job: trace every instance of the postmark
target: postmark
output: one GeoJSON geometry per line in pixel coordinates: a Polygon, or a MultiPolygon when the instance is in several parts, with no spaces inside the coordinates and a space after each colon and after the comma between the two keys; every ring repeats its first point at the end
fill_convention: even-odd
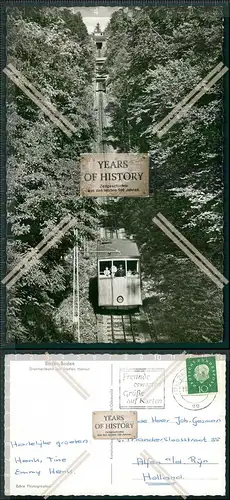
{"type": "Polygon", "coordinates": [[[146,409],[154,408],[165,409],[165,378],[164,376],[165,370],[160,368],[121,368],[119,376],[119,407],[122,409],[129,408],[146,409]],[[152,386],[154,387],[155,382],[157,386],[148,397],[143,394],[152,386]],[[156,381],[160,379],[162,379],[157,385],[156,381]]]}
{"type": "Polygon", "coordinates": [[[183,369],[176,375],[173,381],[172,390],[173,396],[177,403],[184,408],[190,410],[201,410],[207,407],[215,400],[216,394],[211,393],[205,394],[201,393],[191,394],[188,393],[188,389],[186,369],[183,369]]]}
{"type": "Polygon", "coordinates": [[[209,356],[207,357],[198,357],[190,358],[186,359],[186,368],[187,376],[188,394],[198,394],[211,393],[218,392],[216,364],[215,356],[209,356]]]}
{"type": "Polygon", "coordinates": [[[104,439],[133,438],[137,438],[137,412],[133,411],[128,412],[114,411],[97,411],[92,413],[92,421],[93,439],[104,439]]]}

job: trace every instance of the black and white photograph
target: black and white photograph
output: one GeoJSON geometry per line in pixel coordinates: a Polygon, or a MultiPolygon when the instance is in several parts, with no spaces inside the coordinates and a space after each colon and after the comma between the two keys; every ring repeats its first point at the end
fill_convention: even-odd
{"type": "Polygon", "coordinates": [[[72,343],[95,344],[216,343],[224,341],[224,294],[229,284],[224,265],[225,244],[226,160],[225,156],[227,112],[225,101],[225,91],[228,78],[227,49],[223,6],[178,6],[174,2],[172,6],[99,6],[91,7],[20,4],[7,7],[7,64],[3,72],[7,89],[7,250],[6,275],[2,281],[6,289],[7,304],[6,341],[13,344],[72,343]]]}

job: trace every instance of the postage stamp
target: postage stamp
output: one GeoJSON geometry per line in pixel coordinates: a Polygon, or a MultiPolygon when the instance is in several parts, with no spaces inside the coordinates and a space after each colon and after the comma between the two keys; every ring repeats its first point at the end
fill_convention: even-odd
{"type": "Polygon", "coordinates": [[[126,408],[137,408],[141,409],[150,408],[165,408],[165,386],[164,369],[158,368],[159,369],[151,368],[130,368],[132,369],[120,368],[119,385],[119,406],[121,409],[126,408]],[[148,397],[144,396],[145,391],[155,383],[156,387],[148,397]],[[161,382],[156,384],[158,378],[161,382]]]}
{"type": "Polygon", "coordinates": [[[174,398],[179,405],[186,409],[191,410],[201,410],[209,406],[213,402],[216,397],[216,393],[189,393],[188,390],[187,376],[186,369],[183,369],[176,375],[173,381],[172,388],[172,393],[174,398]]]}
{"type": "Polygon", "coordinates": [[[216,365],[216,361],[214,355],[209,357],[198,357],[190,358],[186,359],[186,367],[188,390],[188,394],[207,393],[213,393],[218,391],[217,378],[216,365]]]}
{"type": "Polygon", "coordinates": [[[137,412],[105,411],[97,411],[92,413],[93,439],[113,439],[122,438],[137,438],[137,412]]]}

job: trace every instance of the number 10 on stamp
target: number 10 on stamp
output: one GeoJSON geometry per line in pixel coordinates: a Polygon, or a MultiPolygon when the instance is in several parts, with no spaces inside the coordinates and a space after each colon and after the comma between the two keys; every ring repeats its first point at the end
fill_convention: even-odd
{"type": "Polygon", "coordinates": [[[188,394],[201,394],[218,392],[217,376],[216,367],[216,360],[214,355],[209,357],[202,357],[186,358],[186,369],[188,390],[188,394]]]}

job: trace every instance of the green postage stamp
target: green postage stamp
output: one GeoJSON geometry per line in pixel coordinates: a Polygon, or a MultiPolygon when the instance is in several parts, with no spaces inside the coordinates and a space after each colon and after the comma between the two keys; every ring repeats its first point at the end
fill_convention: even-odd
{"type": "Polygon", "coordinates": [[[190,358],[186,359],[186,367],[188,390],[188,394],[211,393],[218,391],[217,380],[216,364],[216,360],[214,356],[208,357],[198,357],[190,358]]]}

